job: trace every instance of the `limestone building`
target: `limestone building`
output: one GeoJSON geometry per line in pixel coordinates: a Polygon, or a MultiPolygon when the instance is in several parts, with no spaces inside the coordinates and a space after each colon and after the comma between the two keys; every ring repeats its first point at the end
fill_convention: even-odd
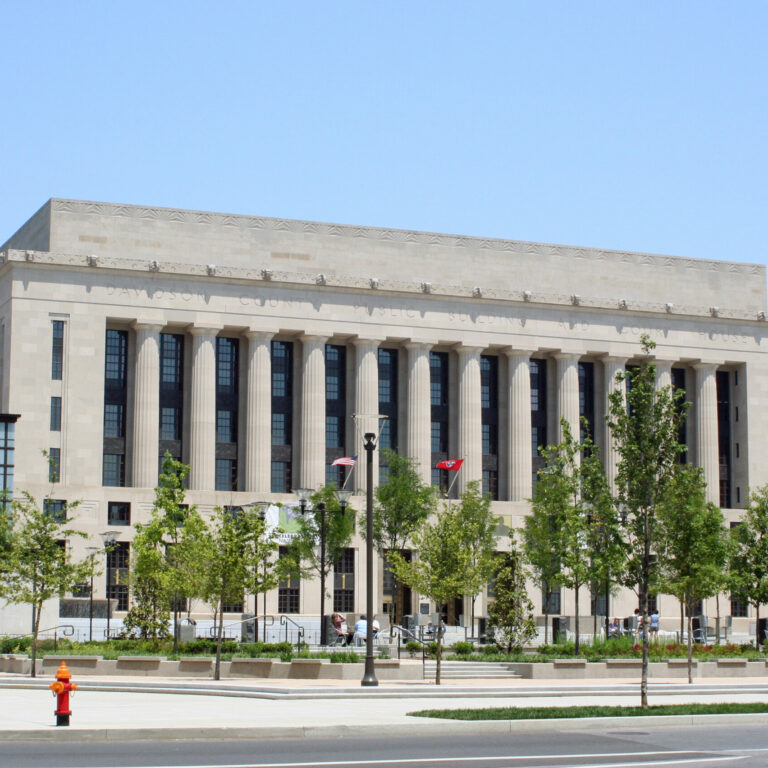
{"type": "MultiPolygon", "coordinates": [[[[412,455],[427,482],[444,483],[438,460],[464,457],[457,492],[477,478],[492,495],[502,530],[523,524],[539,461],[537,447],[557,440],[561,416],[575,426],[586,416],[603,451],[609,479],[615,471],[617,457],[606,440],[604,414],[616,372],[639,357],[641,333],[654,339],[660,384],[675,383],[693,404],[685,432],[690,459],[705,469],[709,497],[735,522],[748,488],[768,482],[763,456],[768,446],[765,267],[756,265],[364,227],[51,199],[0,248],[0,412],[20,415],[16,428],[15,485],[41,497],[51,490],[41,451],[47,450],[60,469],[55,498],[80,501],[78,523],[93,539],[73,546],[100,545],[99,534],[108,528],[119,532],[112,570],[126,567],[133,524],[149,516],[161,456],[167,451],[191,465],[188,500],[205,512],[217,505],[241,505],[256,501],[294,502],[292,489],[342,481],[349,469],[331,466],[336,457],[362,455],[361,434],[375,426],[371,413],[388,416],[379,444],[412,455]]],[[[332,603],[349,613],[364,611],[364,546],[358,538],[342,562],[332,603]]],[[[267,612],[318,615],[318,589],[314,584],[292,582],[267,595],[267,612]]],[[[381,566],[374,584],[380,611],[392,598],[381,566]]],[[[121,614],[129,598],[127,588],[117,582],[109,587],[121,614]]],[[[661,596],[662,615],[676,617],[677,603],[661,596]]],[[[616,604],[616,615],[627,615],[634,604],[627,595],[616,604]]],[[[572,613],[572,595],[564,591],[557,612],[572,613]]],[[[470,613],[467,604],[449,607],[449,619],[470,613]]],[[[419,614],[424,601],[412,594],[411,611],[419,614]]],[[[387,472],[376,451],[375,478],[387,472]]],[[[473,613],[484,614],[486,596],[479,597],[473,613]]],[[[730,607],[737,618],[746,611],[737,601],[730,607]]],[[[364,487],[362,470],[350,484],[364,487]]],[[[106,593],[103,575],[95,593],[106,593]]]]}

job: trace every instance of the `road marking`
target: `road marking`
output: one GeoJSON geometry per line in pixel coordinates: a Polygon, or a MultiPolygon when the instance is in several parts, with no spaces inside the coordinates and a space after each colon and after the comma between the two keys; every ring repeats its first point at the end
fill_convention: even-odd
{"type": "MultiPolygon", "coordinates": [[[[120,768],[323,768],[327,766],[370,766],[381,765],[442,763],[453,764],[486,761],[502,762],[507,761],[510,765],[519,764],[523,761],[554,761],[580,759],[625,758],[622,762],[562,765],[556,768],[619,768],[638,765],[645,766],[676,765],[745,759],[745,755],[719,755],[713,751],[681,750],[665,751],[589,753],[530,755],[480,756],[455,757],[449,756],[422,758],[351,760],[258,763],[254,762],[233,764],[229,763],[207,763],[183,765],[177,764],[169,764],[156,766],[125,766],[120,768]],[[673,756],[690,754],[712,755],[706,757],[686,758],[673,756]],[[673,759],[647,760],[632,759],[653,756],[673,759]]],[[[114,764],[110,765],[92,768],[114,768],[114,764]]],[[[746,751],[766,751],[760,748],[746,751]]]]}

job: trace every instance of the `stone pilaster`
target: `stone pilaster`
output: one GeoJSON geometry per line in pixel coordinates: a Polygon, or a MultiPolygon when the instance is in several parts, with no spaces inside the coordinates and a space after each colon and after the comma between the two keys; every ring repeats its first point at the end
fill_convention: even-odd
{"type": "Polygon", "coordinates": [[[317,489],[325,485],[325,352],[327,337],[316,335],[305,335],[301,337],[302,347],[301,429],[300,471],[299,475],[301,488],[317,489]]]}
{"type": "Polygon", "coordinates": [[[413,459],[424,483],[431,484],[431,399],[429,354],[432,344],[418,342],[410,342],[405,345],[408,350],[408,401],[407,446],[408,455],[413,459]]]}
{"type": "Polygon", "coordinates": [[[466,347],[462,346],[457,348],[458,358],[458,382],[459,386],[458,409],[458,458],[464,459],[457,481],[459,495],[466,491],[468,484],[473,481],[482,481],[482,432],[480,354],[482,350],[480,347],[466,347]]]}
{"type": "Polygon", "coordinates": [[[507,395],[508,399],[509,426],[508,433],[510,437],[508,455],[509,501],[524,501],[532,497],[532,437],[531,414],[530,361],[531,351],[511,349],[506,351],[508,358],[508,376],[509,382],[507,395]]]}
{"type": "Polygon", "coordinates": [[[252,330],[245,334],[248,340],[247,393],[246,408],[246,449],[245,490],[260,493],[268,493],[271,489],[271,340],[274,333],[252,330]]]}
{"type": "MultiPolygon", "coordinates": [[[[610,396],[615,392],[620,391],[626,403],[626,394],[625,382],[617,380],[617,374],[625,370],[627,359],[623,357],[616,357],[608,356],[602,359],[604,370],[604,384],[605,398],[604,411],[606,415],[610,415],[610,396]]],[[[614,442],[611,430],[606,419],[604,426],[603,457],[606,479],[611,492],[615,492],[616,486],[616,478],[619,459],[619,454],[614,442]]]]}
{"type": "Polygon", "coordinates": [[[693,366],[696,371],[696,422],[697,463],[702,467],[707,484],[706,493],[706,500],[719,505],[719,455],[716,375],[717,365],[710,363],[700,363],[693,366]]]}
{"type": "Polygon", "coordinates": [[[668,360],[653,360],[656,367],[656,387],[657,391],[672,385],[672,361],[668,360]]]}
{"type": "Polygon", "coordinates": [[[570,353],[559,353],[554,356],[556,361],[557,411],[557,427],[556,432],[558,443],[564,439],[561,422],[563,418],[569,425],[574,439],[578,441],[580,434],[580,424],[578,363],[581,355],[570,353]]]}
{"type": "Polygon", "coordinates": [[[189,330],[193,340],[192,349],[192,375],[190,405],[190,463],[189,486],[190,490],[213,490],[215,486],[215,435],[216,413],[216,337],[219,329],[195,326],[189,330]]]}
{"type": "Polygon", "coordinates": [[[159,450],[159,336],[162,325],[137,322],[133,325],[136,333],[136,357],[134,401],[133,473],[132,478],[134,487],[155,487],[158,479],[159,450]]]}
{"type": "MultiPolygon", "coordinates": [[[[378,436],[380,432],[378,415],[379,411],[378,378],[378,354],[379,340],[360,338],[353,341],[356,351],[355,421],[355,445],[354,450],[359,459],[355,468],[354,486],[350,481],[347,487],[351,489],[359,489],[363,491],[367,490],[366,475],[367,456],[364,447],[364,434],[373,433],[378,436]]],[[[377,449],[372,453],[374,487],[378,482],[379,448],[377,442],[377,449]]]]}

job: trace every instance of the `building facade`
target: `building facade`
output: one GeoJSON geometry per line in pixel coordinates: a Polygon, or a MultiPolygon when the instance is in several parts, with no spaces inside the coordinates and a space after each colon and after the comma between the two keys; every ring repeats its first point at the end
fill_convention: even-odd
{"type": "MultiPolygon", "coordinates": [[[[616,373],[639,358],[643,333],[655,341],[659,383],[679,385],[692,405],[684,434],[689,460],[704,468],[709,499],[722,507],[729,522],[737,522],[748,488],[768,482],[763,454],[768,445],[765,267],[756,265],[341,225],[51,199],[0,248],[0,411],[21,415],[16,430],[15,485],[41,497],[51,494],[49,467],[40,454],[45,449],[56,467],[55,499],[79,502],[76,522],[94,541],[71,543],[74,549],[94,544],[106,528],[119,532],[111,570],[117,574],[128,562],[133,523],[149,518],[161,458],[167,451],[191,466],[188,500],[206,514],[217,505],[241,505],[259,501],[294,503],[292,490],[348,481],[346,486],[364,490],[365,469],[332,466],[336,458],[362,454],[362,435],[383,423],[379,444],[413,456],[425,481],[444,486],[447,478],[434,465],[446,458],[464,458],[455,493],[477,479],[492,496],[503,550],[507,530],[522,526],[540,464],[539,447],[558,440],[562,417],[576,430],[584,415],[602,452],[609,481],[615,476],[617,456],[609,441],[604,416],[616,373]]],[[[364,545],[357,538],[336,569],[335,605],[353,614],[365,609],[364,545]]],[[[267,596],[267,613],[318,614],[320,589],[310,583],[290,582],[267,596]]],[[[380,564],[376,574],[377,608],[385,611],[391,599],[390,583],[380,564]]],[[[487,595],[450,610],[451,617],[485,614],[487,595]]],[[[120,618],[130,599],[127,585],[110,584],[120,618]]],[[[386,461],[375,451],[374,482],[387,475],[386,461]]],[[[617,616],[629,614],[634,604],[627,594],[615,604],[617,616]]],[[[661,596],[662,614],[675,618],[679,608],[661,596]]],[[[572,613],[572,595],[564,592],[557,612],[572,613]]],[[[425,611],[425,601],[412,594],[410,612],[425,611]]],[[[96,593],[106,594],[103,576],[96,593]]]]}

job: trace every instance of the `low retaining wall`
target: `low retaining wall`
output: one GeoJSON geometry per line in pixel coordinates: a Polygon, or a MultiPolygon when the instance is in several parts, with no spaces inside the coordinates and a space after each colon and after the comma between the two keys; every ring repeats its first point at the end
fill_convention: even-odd
{"type": "MultiPolygon", "coordinates": [[[[63,660],[75,677],[100,676],[136,676],[213,678],[215,659],[209,657],[184,657],[178,660],[169,660],[165,657],[143,656],[122,656],[113,661],[99,656],[84,656],[60,654],[50,654],[37,659],[37,672],[39,676],[54,675],[63,660]]],[[[230,661],[221,661],[221,678],[292,679],[342,680],[362,679],[365,663],[333,663],[328,659],[295,659],[290,662],[267,659],[235,658],[230,661]]],[[[380,659],[374,661],[376,676],[379,680],[423,680],[422,661],[380,659]]],[[[25,655],[0,654],[0,672],[30,674],[31,659],[25,655]]]]}
{"type": "MultiPolygon", "coordinates": [[[[610,659],[600,662],[590,662],[578,659],[563,659],[540,663],[508,663],[508,669],[526,679],[603,679],[626,678],[638,679],[641,674],[642,659],[610,659]]],[[[768,661],[749,661],[745,659],[729,658],[702,662],[694,659],[692,665],[692,676],[700,678],[735,677],[757,677],[768,676],[768,661]]],[[[687,659],[672,659],[665,662],[648,662],[648,678],[687,678],[688,672],[687,659]]]]}

